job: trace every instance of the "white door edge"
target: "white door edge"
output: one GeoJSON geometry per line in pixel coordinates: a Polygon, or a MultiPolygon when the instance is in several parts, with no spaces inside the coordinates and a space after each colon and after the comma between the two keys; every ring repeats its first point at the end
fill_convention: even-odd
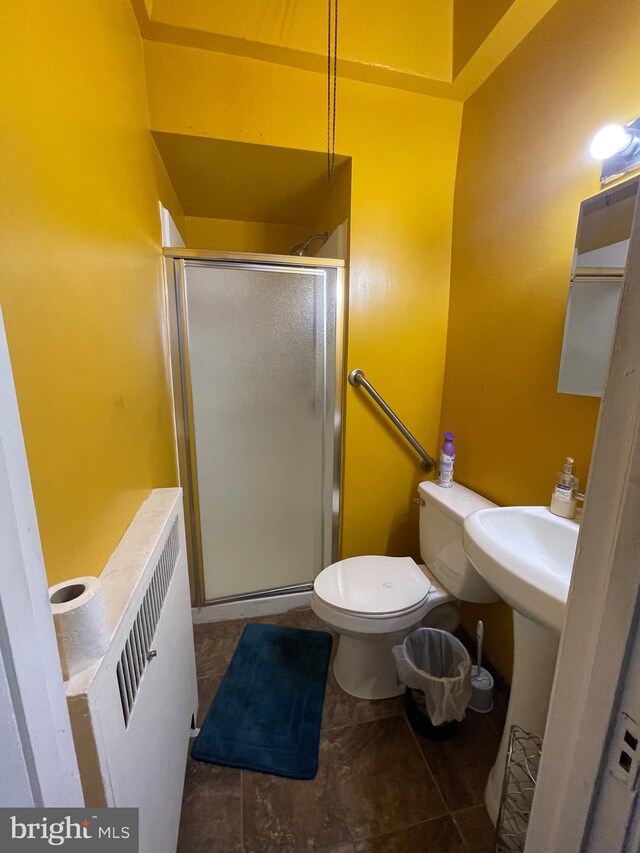
{"type": "Polygon", "coordinates": [[[24,758],[9,768],[0,765],[0,774],[13,774],[15,778],[2,778],[0,806],[76,807],[84,805],[48,594],[48,589],[26,456],[2,315],[0,310],[0,540],[2,544],[0,577],[0,720],[14,720],[13,735],[8,736],[14,756],[24,758]]]}
{"type": "MultiPolygon", "coordinates": [[[[600,413],[587,492],[587,501],[580,533],[546,729],[539,777],[527,838],[526,853],[575,853],[592,849],[590,839],[599,836],[603,814],[596,807],[610,776],[604,766],[608,752],[607,736],[618,715],[617,691],[623,692],[628,673],[640,663],[626,656],[634,637],[635,616],[640,600],[640,516],[638,512],[640,477],[640,336],[637,331],[640,318],[640,215],[637,207],[608,375],[600,413]]],[[[611,834],[614,815],[609,813],[608,853],[620,850],[611,834]]],[[[628,812],[617,817],[619,824],[630,819],[628,812]]],[[[615,833],[624,836],[627,827],[618,825],[615,833]]]]}

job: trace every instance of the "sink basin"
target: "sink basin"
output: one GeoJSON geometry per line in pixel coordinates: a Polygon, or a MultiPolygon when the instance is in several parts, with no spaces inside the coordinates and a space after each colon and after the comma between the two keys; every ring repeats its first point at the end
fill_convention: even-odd
{"type": "Polygon", "coordinates": [[[575,554],[579,527],[576,522],[555,516],[545,507],[526,507],[501,507],[478,510],[465,518],[463,539],[465,550],[479,573],[502,599],[514,609],[538,624],[560,633],[564,622],[564,614],[575,554]]]}

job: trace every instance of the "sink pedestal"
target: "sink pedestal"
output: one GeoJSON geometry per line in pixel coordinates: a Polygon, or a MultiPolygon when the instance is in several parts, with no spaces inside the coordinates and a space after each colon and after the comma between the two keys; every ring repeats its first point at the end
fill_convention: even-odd
{"type": "Polygon", "coordinates": [[[559,644],[559,634],[536,623],[514,610],[514,664],[510,700],[505,724],[497,757],[485,788],[485,804],[491,820],[496,824],[499,810],[511,725],[518,725],[527,732],[543,737],[544,733],[559,644]]]}

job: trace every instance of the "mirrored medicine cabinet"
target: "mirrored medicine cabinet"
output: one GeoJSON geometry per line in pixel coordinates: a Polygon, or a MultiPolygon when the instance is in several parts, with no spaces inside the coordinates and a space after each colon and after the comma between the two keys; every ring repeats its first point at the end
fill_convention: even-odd
{"type": "Polygon", "coordinates": [[[580,206],[576,240],[568,296],[557,392],[600,397],[603,393],[625,268],[631,230],[640,180],[639,176],[583,201],[580,206]]]}

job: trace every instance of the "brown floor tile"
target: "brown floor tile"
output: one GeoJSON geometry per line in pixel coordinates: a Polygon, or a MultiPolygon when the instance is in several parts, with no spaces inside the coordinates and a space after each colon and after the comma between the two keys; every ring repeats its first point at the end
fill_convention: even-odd
{"type": "Polygon", "coordinates": [[[450,816],[443,816],[420,824],[372,839],[357,842],[355,846],[356,853],[419,853],[463,853],[467,850],[453,821],[450,816]]]}
{"type": "Polygon", "coordinates": [[[300,781],[258,773],[243,771],[243,832],[245,853],[304,853],[308,851],[328,851],[335,848],[342,853],[342,845],[347,845],[345,853],[351,853],[348,846],[352,838],[347,826],[345,809],[338,790],[331,742],[321,741],[319,773],[314,780],[300,781]]]}
{"type": "Polygon", "coordinates": [[[330,665],[327,681],[323,714],[323,731],[335,728],[398,715],[402,713],[403,703],[403,697],[395,697],[390,699],[371,701],[359,699],[348,694],[339,687],[333,674],[332,665],[330,665]]]}
{"type": "Polygon", "coordinates": [[[178,847],[178,853],[242,853],[241,802],[241,771],[206,764],[188,759],[186,772],[178,847]]]}
{"type": "Polygon", "coordinates": [[[196,726],[201,727],[222,680],[223,675],[217,675],[197,679],[198,693],[198,700],[199,700],[196,726]]]}
{"type": "Polygon", "coordinates": [[[194,626],[194,633],[197,673],[199,678],[224,674],[246,624],[250,622],[264,623],[316,630],[329,630],[308,607],[287,611],[286,613],[259,617],[198,624],[194,626]]]}
{"type": "Polygon", "coordinates": [[[495,760],[500,740],[500,733],[492,721],[492,714],[479,714],[469,711],[450,740],[438,742],[417,735],[423,753],[447,804],[451,811],[463,809],[483,803],[485,785],[491,768],[495,760]]]}
{"type": "Polygon", "coordinates": [[[332,730],[322,737],[319,774],[314,781],[301,782],[255,773],[244,772],[243,830],[246,853],[302,853],[306,851],[328,851],[335,847],[342,853],[341,844],[348,850],[351,838],[365,838],[393,831],[444,813],[446,809],[402,716],[332,730]]]}
{"type": "Polygon", "coordinates": [[[311,609],[310,607],[293,609],[281,614],[257,618],[250,621],[264,622],[292,627],[314,630],[322,630],[330,632],[329,627],[319,619],[311,609]]]}
{"type": "MultiPolygon", "coordinates": [[[[372,702],[349,696],[338,687],[331,669],[328,676],[324,711],[319,773],[314,781],[298,781],[188,761],[178,853],[342,853],[463,853],[491,853],[494,831],[482,804],[485,781],[495,758],[506,711],[506,698],[496,693],[496,708],[489,716],[469,712],[453,739],[439,744],[412,734],[402,713],[403,697],[372,702]]],[[[329,631],[308,607],[273,616],[197,625],[195,629],[199,700],[198,725],[202,724],[246,623],[250,621],[329,631]]],[[[334,635],[334,655],[338,638],[334,635]]]]}
{"type": "Polygon", "coordinates": [[[495,840],[495,829],[488,815],[484,806],[477,806],[463,811],[455,812],[452,816],[465,842],[470,853],[493,853],[495,840]]]}
{"type": "Polygon", "coordinates": [[[329,759],[332,763],[340,798],[346,812],[346,819],[354,841],[379,836],[444,814],[447,810],[403,717],[399,716],[329,731],[324,737],[332,743],[329,759]]]}
{"type": "Polygon", "coordinates": [[[194,626],[194,632],[197,674],[199,678],[216,675],[223,675],[232,657],[247,620],[232,620],[230,621],[198,624],[194,626]]]}

